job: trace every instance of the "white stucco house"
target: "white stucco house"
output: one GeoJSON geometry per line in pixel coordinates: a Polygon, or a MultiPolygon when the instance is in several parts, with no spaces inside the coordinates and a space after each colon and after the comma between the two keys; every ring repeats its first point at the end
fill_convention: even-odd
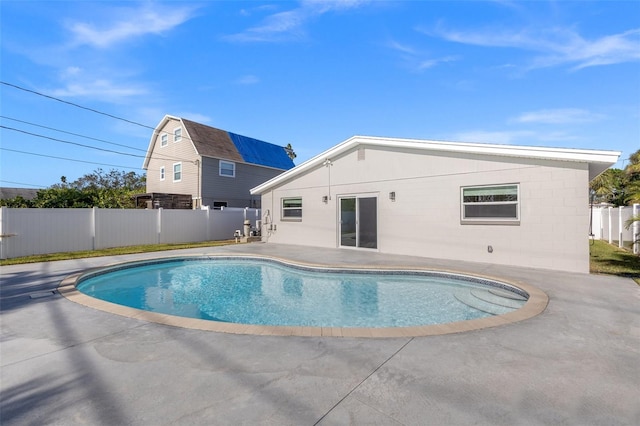
{"type": "Polygon", "coordinates": [[[465,143],[355,136],[252,189],[251,194],[261,197],[263,241],[321,247],[377,251],[385,253],[480,262],[588,273],[589,269],[589,181],[617,162],[621,153],[616,151],[568,149],[465,143]]]}

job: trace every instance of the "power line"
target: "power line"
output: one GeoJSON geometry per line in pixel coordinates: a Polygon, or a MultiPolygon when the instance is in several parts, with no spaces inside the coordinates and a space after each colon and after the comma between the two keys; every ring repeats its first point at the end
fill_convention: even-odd
{"type": "Polygon", "coordinates": [[[67,101],[48,95],[10,83],[4,81],[0,81],[1,84],[20,90],[34,94],[40,96],[63,103],[79,108],[122,121],[142,127],[154,130],[156,128],[120,117],[107,113],[91,108],[87,107],[71,102],[67,101]]]}
{"type": "Polygon", "coordinates": [[[12,184],[21,185],[32,186],[38,188],[43,188],[46,186],[40,185],[30,184],[26,183],[10,181],[6,180],[0,179],[0,183],[1,182],[12,184]]]}
{"type": "MultiPolygon", "coordinates": [[[[105,140],[64,130],[42,125],[35,123],[6,116],[0,115],[0,118],[13,121],[57,132],[71,135],[108,144],[118,146],[124,147],[128,149],[135,150],[147,153],[147,150],[133,147],[127,145],[105,140]]],[[[156,156],[166,160],[185,161],[191,161],[191,160],[169,156],[165,154],[160,153],[156,153],[156,156]]],[[[146,154],[144,157],[140,156],[140,158],[146,158],[146,154]]],[[[22,132],[22,130],[16,130],[22,132]]],[[[40,137],[46,137],[45,135],[40,137]]]]}
{"type": "Polygon", "coordinates": [[[96,150],[113,153],[121,155],[130,156],[140,158],[146,158],[146,156],[135,154],[121,152],[92,146],[70,141],[59,139],[22,130],[2,125],[0,125],[0,129],[1,128],[18,132],[37,137],[55,141],[58,142],[74,145],[96,150]]]}
{"type": "Polygon", "coordinates": [[[121,144],[93,137],[71,132],[42,125],[35,123],[22,120],[6,116],[0,115],[0,118],[17,122],[54,131],[57,132],[71,135],[100,142],[117,146],[125,147],[126,148],[139,151],[146,152],[146,150],[129,146],[124,144],[121,144]]]}
{"type": "Polygon", "coordinates": [[[7,151],[24,154],[49,158],[57,159],[76,162],[91,164],[106,166],[137,170],[143,170],[143,168],[118,165],[109,164],[105,163],[93,162],[84,160],[80,160],[68,158],[36,153],[6,148],[0,147],[0,150],[7,151]]]}

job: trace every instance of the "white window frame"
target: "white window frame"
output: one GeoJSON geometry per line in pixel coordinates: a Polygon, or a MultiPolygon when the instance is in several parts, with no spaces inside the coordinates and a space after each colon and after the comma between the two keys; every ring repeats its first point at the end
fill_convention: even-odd
{"type": "Polygon", "coordinates": [[[161,166],[163,167],[160,167],[160,180],[163,181],[165,180],[165,166],[161,166]]]}
{"type": "Polygon", "coordinates": [[[182,140],[182,128],[180,127],[176,127],[173,132],[174,136],[174,143],[182,140]]]}
{"type": "Polygon", "coordinates": [[[280,201],[281,209],[281,221],[302,221],[303,208],[302,197],[299,197],[285,197],[281,198],[281,203],[280,201]],[[286,207],[285,202],[293,200],[299,200],[299,206],[290,207],[286,207]],[[293,213],[299,209],[299,215],[291,216],[289,215],[293,213]]]}
{"type": "Polygon", "coordinates": [[[168,145],[168,134],[164,133],[162,134],[161,135],[161,147],[164,147],[168,145]]]}
{"type": "Polygon", "coordinates": [[[482,185],[466,186],[460,187],[461,220],[461,224],[475,224],[508,225],[520,225],[520,211],[521,205],[520,188],[520,184],[516,183],[507,183],[503,184],[482,185]],[[509,205],[516,205],[515,217],[486,216],[478,217],[466,217],[466,206],[507,206],[509,205]],[[515,200],[498,200],[496,201],[489,199],[485,201],[465,201],[465,190],[474,190],[478,192],[485,190],[488,192],[499,192],[493,195],[499,195],[500,188],[507,188],[507,192],[512,192],[515,187],[516,193],[515,200]]]}
{"type": "Polygon", "coordinates": [[[173,182],[180,182],[182,177],[183,170],[182,169],[182,162],[178,162],[173,164],[173,182]],[[179,173],[179,177],[180,178],[176,179],[176,166],[180,167],[177,173],[179,173]]]}
{"type": "Polygon", "coordinates": [[[221,160],[219,162],[219,176],[234,178],[236,173],[236,164],[232,162],[221,160]],[[223,165],[230,165],[232,168],[232,173],[231,175],[223,173],[223,165]]]}

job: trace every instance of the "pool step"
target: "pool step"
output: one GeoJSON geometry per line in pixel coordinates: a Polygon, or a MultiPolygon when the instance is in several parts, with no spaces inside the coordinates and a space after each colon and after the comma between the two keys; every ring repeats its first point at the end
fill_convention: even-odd
{"type": "Polygon", "coordinates": [[[488,289],[489,293],[490,293],[504,298],[521,301],[525,301],[529,299],[521,295],[514,292],[500,289],[496,288],[488,289]]]}
{"type": "Polygon", "coordinates": [[[517,309],[523,306],[525,300],[514,300],[514,299],[494,294],[489,290],[485,290],[475,289],[471,290],[471,294],[477,298],[483,301],[497,305],[506,307],[514,309],[517,309]]]}
{"type": "Polygon", "coordinates": [[[512,311],[522,306],[522,303],[507,298],[501,297],[491,293],[487,290],[472,289],[460,289],[454,293],[455,298],[462,303],[472,308],[494,315],[501,315],[512,311]],[[508,306],[509,303],[514,304],[514,302],[518,304],[514,306],[508,306]]]}

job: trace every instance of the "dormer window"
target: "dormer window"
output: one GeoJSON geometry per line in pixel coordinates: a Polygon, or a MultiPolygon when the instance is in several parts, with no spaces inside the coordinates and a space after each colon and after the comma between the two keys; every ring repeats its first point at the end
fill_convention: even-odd
{"type": "Polygon", "coordinates": [[[174,142],[179,142],[182,138],[182,129],[183,128],[179,127],[175,129],[174,130],[174,142]]]}

